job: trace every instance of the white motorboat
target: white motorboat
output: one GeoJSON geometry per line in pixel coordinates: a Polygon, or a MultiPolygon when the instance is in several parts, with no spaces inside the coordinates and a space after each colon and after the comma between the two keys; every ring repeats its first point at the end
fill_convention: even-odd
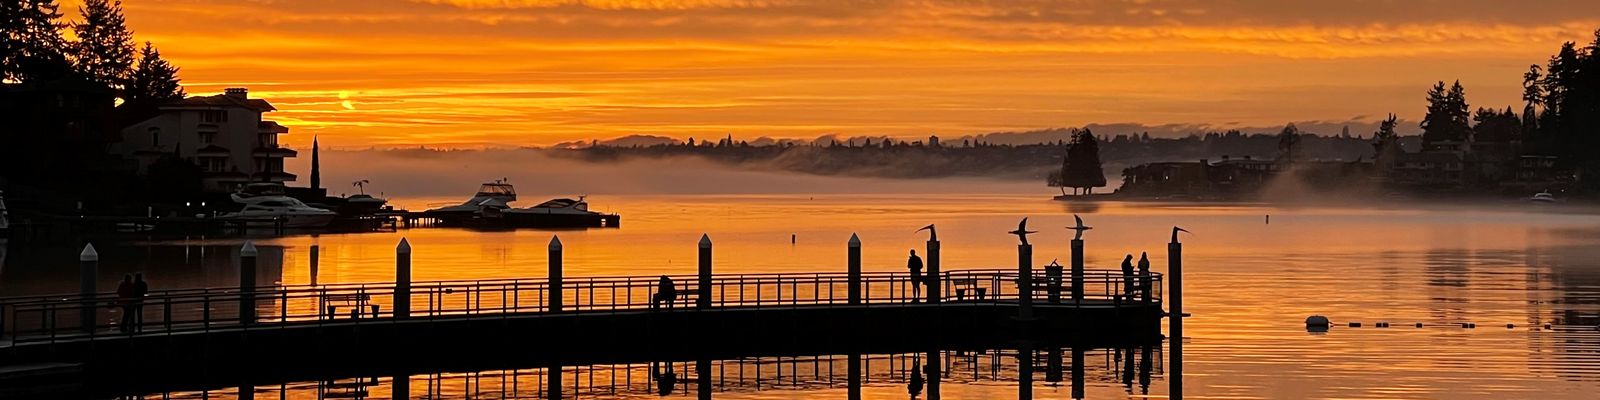
{"type": "Polygon", "coordinates": [[[286,228],[318,228],[328,226],[337,216],[335,212],[323,209],[311,207],[296,199],[285,196],[271,196],[265,195],[242,198],[235,194],[235,200],[245,204],[244,208],[237,212],[221,214],[218,218],[244,221],[248,224],[280,225],[286,228]]]}
{"type": "Polygon", "coordinates": [[[1528,201],[1538,203],[1556,203],[1557,199],[1551,193],[1547,192],[1540,192],[1527,199],[1528,201]]]}
{"type": "Polygon", "coordinates": [[[493,209],[502,210],[510,208],[509,203],[517,199],[516,191],[512,185],[503,179],[482,184],[477,192],[472,198],[458,205],[443,207],[427,210],[432,213],[465,213],[470,214],[477,213],[484,209],[493,209]]]}

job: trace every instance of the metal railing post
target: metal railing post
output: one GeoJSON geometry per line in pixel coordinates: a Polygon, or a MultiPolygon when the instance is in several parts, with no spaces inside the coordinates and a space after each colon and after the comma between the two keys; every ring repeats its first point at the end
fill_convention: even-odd
{"type": "Polygon", "coordinates": [[[396,249],[396,264],[395,283],[393,293],[394,317],[398,319],[409,318],[411,309],[410,305],[411,299],[411,284],[412,250],[411,246],[406,238],[402,238],[396,249]]]}
{"type": "Polygon", "coordinates": [[[708,235],[703,234],[699,242],[698,269],[697,307],[702,309],[711,307],[712,254],[712,243],[708,235]]]}
{"type": "Polygon", "coordinates": [[[92,244],[86,244],[80,255],[80,294],[82,298],[80,314],[80,327],[86,333],[93,333],[96,327],[96,296],[97,290],[96,286],[99,256],[92,244]]]}
{"type": "Polygon", "coordinates": [[[856,234],[853,233],[847,244],[847,282],[848,304],[855,305],[862,303],[862,295],[861,291],[862,287],[861,242],[856,234]]]}
{"type": "Polygon", "coordinates": [[[256,272],[258,251],[251,241],[246,240],[240,251],[239,286],[239,305],[238,316],[240,325],[249,325],[253,323],[255,318],[255,299],[254,294],[256,283],[256,272]]]}

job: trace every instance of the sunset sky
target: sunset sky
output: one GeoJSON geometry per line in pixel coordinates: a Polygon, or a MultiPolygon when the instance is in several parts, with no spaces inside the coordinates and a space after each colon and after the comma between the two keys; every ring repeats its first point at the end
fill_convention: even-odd
{"type": "MultiPolygon", "coordinates": [[[[229,86],[244,86],[281,109],[269,116],[293,128],[288,144],[304,146],[314,134],[336,147],[431,145],[469,147],[531,145],[636,134],[707,137],[813,137],[824,134],[926,136],[1113,123],[1215,127],[1267,127],[1294,121],[1353,121],[1362,128],[1390,111],[1409,121],[1421,118],[1424,92],[1433,81],[1461,79],[1474,107],[1518,105],[1520,76],[1530,63],[1541,63],[1565,41],[1590,42],[1600,23],[1600,9],[1592,0],[1326,1],[1237,0],[1011,1],[897,0],[825,1],[777,0],[126,0],[127,21],[138,39],[152,41],[179,67],[189,94],[214,94],[229,86]]],[[[62,10],[76,19],[77,1],[67,0],[62,10]]]]}

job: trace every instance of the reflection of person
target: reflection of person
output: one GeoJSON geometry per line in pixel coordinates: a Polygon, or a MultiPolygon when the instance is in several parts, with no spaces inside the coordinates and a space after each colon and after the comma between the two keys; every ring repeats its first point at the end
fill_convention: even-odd
{"type": "Polygon", "coordinates": [[[656,373],[657,387],[657,392],[659,396],[666,396],[671,394],[676,384],[677,377],[672,368],[671,363],[666,363],[666,370],[656,371],[656,367],[651,369],[656,373]]]}
{"type": "Polygon", "coordinates": [[[144,312],[144,298],[148,295],[149,289],[149,285],[141,273],[135,273],[134,278],[134,284],[132,304],[134,319],[134,330],[138,331],[142,331],[144,312]]]}
{"type": "Polygon", "coordinates": [[[914,361],[912,368],[912,375],[907,385],[908,394],[909,394],[911,398],[915,398],[921,394],[925,383],[923,375],[923,370],[920,364],[920,361],[914,361]]]}
{"type": "Polygon", "coordinates": [[[922,272],[924,267],[923,261],[912,248],[907,263],[907,267],[911,277],[910,281],[913,291],[913,301],[921,297],[921,287],[924,280],[922,272]]]}
{"type": "Polygon", "coordinates": [[[131,332],[134,323],[133,308],[133,300],[135,293],[135,288],[132,274],[126,274],[123,280],[119,284],[116,291],[118,299],[117,303],[120,307],[122,313],[119,326],[120,332],[131,332]]]}
{"type": "Polygon", "coordinates": [[[673,282],[667,275],[662,275],[659,280],[657,294],[652,298],[651,307],[652,309],[661,307],[663,303],[670,309],[677,298],[675,287],[673,282]]]}

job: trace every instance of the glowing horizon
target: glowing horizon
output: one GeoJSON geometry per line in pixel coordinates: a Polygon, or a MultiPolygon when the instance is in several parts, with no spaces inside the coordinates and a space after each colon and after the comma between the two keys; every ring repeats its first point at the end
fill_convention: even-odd
{"type": "MultiPolygon", "coordinates": [[[[1185,0],[964,2],[955,0],[854,2],[779,0],[702,0],[604,1],[528,0],[309,1],[133,0],[123,5],[137,41],[153,41],[178,67],[190,95],[208,95],[239,85],[280,108],[268,117],[291,127],[286,144],[304,148],[316,134],[326,147],[425,146],[445,147],[524,146],[642,134],[677,137],[812,138],[826,134],[917,137],[1078,126],[1092,123],[1185,124],[1222,128],[1272,126],[1294,121],[1352,121],[1366,125],[1391,112],[1411,121],[1421,118],[1424,92],[1435,80],[1462,80],[1472,106],[1520,108],[1520,75],[1531,64],[1541,64],[1567,40],[1588,44],[1600,23],[1600,12],[1582,1],[1348,2],[1332,5],[1254,0],[1207,2],[1185,0]]],[[[76,19],[77,1],[64,1],[63,13],[76,19]]]]}

